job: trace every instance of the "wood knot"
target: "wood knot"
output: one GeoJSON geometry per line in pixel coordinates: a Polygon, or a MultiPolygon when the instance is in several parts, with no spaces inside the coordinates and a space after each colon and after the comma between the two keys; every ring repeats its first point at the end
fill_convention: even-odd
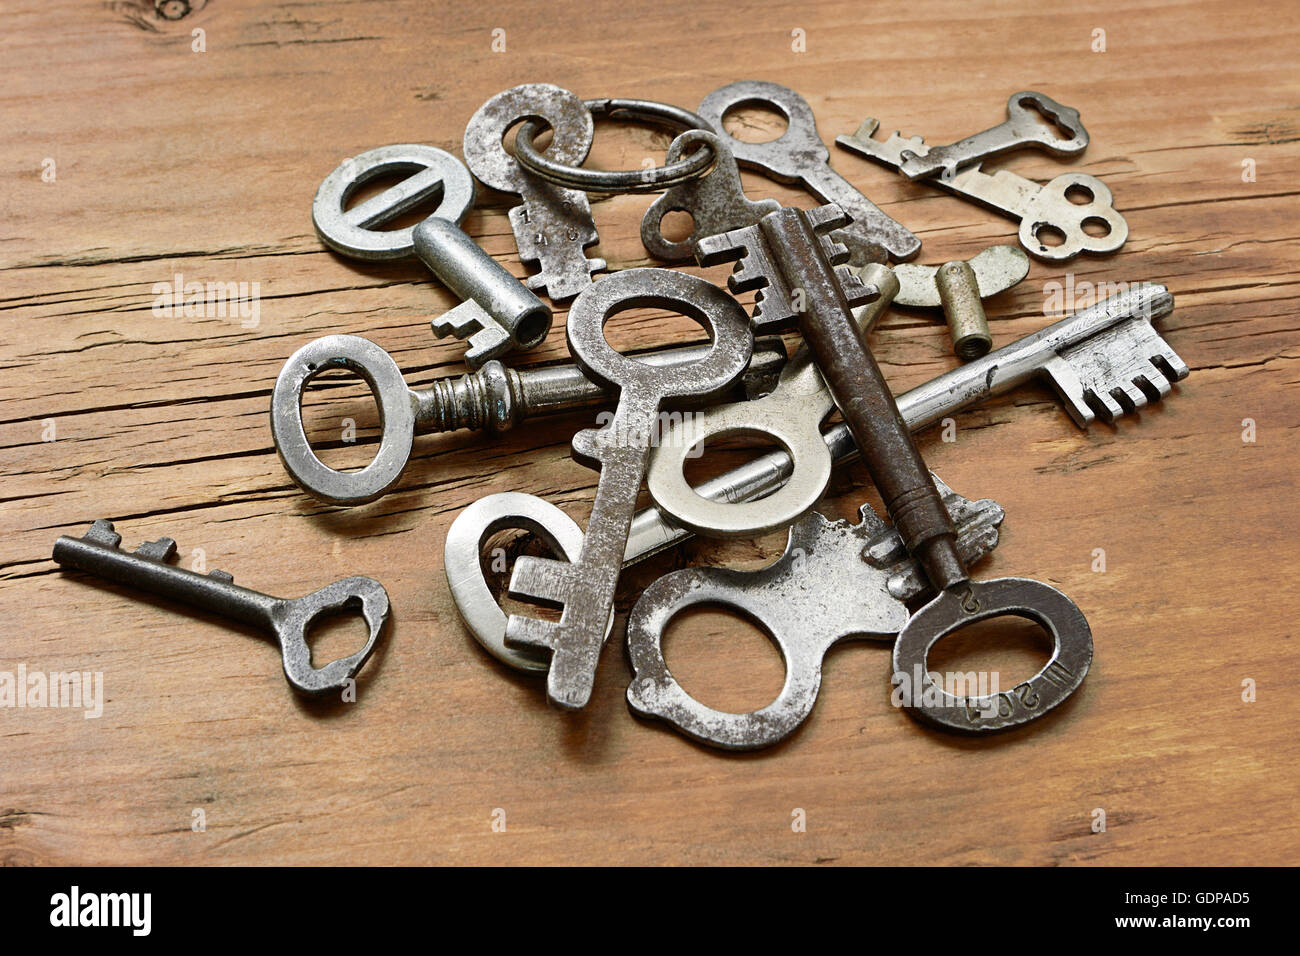
{"type": "Polygon", "coordinates": [[[166,32],[207,6],[209,0],[117,0],[106,5],[136,27],[152,32],[166,32]]]}

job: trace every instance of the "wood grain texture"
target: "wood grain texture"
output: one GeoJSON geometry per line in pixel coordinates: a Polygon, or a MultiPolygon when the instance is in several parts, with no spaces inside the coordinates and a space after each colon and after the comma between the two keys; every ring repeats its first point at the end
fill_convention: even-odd
{"type": "MultiPolygon", "coordinates": [[[[6,628],[0,670],[103,671],[107,701],[97,721],[67,709],[0,709],[0,861],[11,863],[1297,863],[1297,594],[1297,211],[1300,9],[1285,2],[913,3],[584,4],[516,5],[211,0],[175,23],[157,19],[150,4],[9,0],[0,37],[3,308],[0,549],[6,628]],[[575,717],[549,711],[539,683],[496,666],[463,631],[443,580],[441,545],[453,516],[481,494],[511,489],[541,494],[584,522],[597,476],[567,455],[576,417],[542,421],[497,440],[469,433],[420,438],[398,491],[363,509],[324,508],[291,486],[271,446],[267,414],[272,381],[290,351],[322,333],[362,333],[391,353],[414,385],[460,370],[461,345],[433,342],[427,321],[454,301],[416,262],[361,266],[325,252],[310,228],[310,197],[339,159],[381,144],[420,140],[458,153],[465,121],[490,94],[524,81],[552,81],[584,96],[633,95],[694,107],[709,90],[742,77],[787,83],[810,100],[826,142],[873,114],[885,126],[946,143],[999,121],[1009,92],[1034,88],[1081,110],[1093,142],[1069,167],[1103,177],[1132,229],[1119,255],[1032,267],[1028,280],[990,305],[996,346],[1043,326],[1046,282],[1164,281],[1178,301],[1162,330],[1193,372],[1164,404],[1110,426],[1076,429],[1044,386],[1031,386],[957,416],[957,441],[920,440],[930,465],[956,489],[1006,506],[1003,544],[979,574],[1026,574],[1059,585],[1087,612],[1095,634],[1096,664],[1081,692],[1051,720],[992,740],[964,740],[927,730],[890,707],[886,644],[852,644],[830,654],[817,711],[792,741],[759,755],[720,756],[626,711],[627,662],[616,647],[604,654],[591,707],[575,717]],[[305,705],[288,692],[272,647],[252,633],[55,570],[52,541],[110,516],[129,545],[167,534],[248,585],[291,596],[351,573],[382,579],[397,610],[386,644],[364,673],[356,704],[305,705]],[[259,283],[261,321],[154,316],[152,287],[180,273],[188,280],[259,283]],[[791,832],[794,808],[806,811],[807,833],[791,832]],[[491,52],[493,28],[505,29],[506,52],[491,52]],[[1106,810],[1107,832],[1092,832],[1093,809],[1106,810]],[[1242,702],[1245,678],[1258,682],[1258,701],[1242,702]],[[192,52],[192,29],[205,30],[206,53],[192,52]],[[192,810],[205,810],[206,832],[191,831],[192,810]]],[[[924,240],[921,261],[937,262],[1015,239],[1012,222],[834,149],[831,164],[924,240]]],[[[735,619],[707,615],[672,633],[668,655],[688,687],[718,706],[761,705],[780,683],[775,652],[735,619]]],[[[873,336],[879,360],[897,390],[955,365],[939,322],[895,312],[873,336]]],[[[778,535],[729,545],[694,543],[630,572],[619,594],[622,613],[656,575],[690,562],[759,567],[782,549],[778,535]]],[[[637,237],[644,196],[595,202],[601,254],[616,268],[648,264],[637,237]]],[[[662,133],[601,124],[592,164],[635,168],[667,147],[662,133]]],[[[505,215],[512,198],[485,192],[465,227],[517,275],[523,274],[505,215]]],[[[359,417],[362,444],[332,453],[359,463],[374,446],[374,411],[335,388],[336,401],[311,410],[321,432],[345,412],[359,417]]],[[[845,517],[872,496],[860,466],[838,475],[827,509],[845,517]]],[[[646,316],[623,324],[625,342],[647,345],[686,336],[687,327],[646,316]]],[[[809,205],[809,198],[746,173],[748,191],[809,205]]],[[[1045,180],[1061,163],[1026,154],[1006,165],[1045,180]]],[[[555,333],[528,361],[563,360],[562,311],[555,333]]]]}

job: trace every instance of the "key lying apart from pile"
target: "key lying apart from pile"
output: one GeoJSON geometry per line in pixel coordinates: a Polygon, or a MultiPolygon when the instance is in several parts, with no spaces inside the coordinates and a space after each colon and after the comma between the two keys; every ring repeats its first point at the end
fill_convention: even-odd
{"type": "MultiPolygon", "coordinates": [[[[930,146],[917,136],[876,139],[874,118],[835,143],[896,171],[910,190],[934,186],[1017,220],[1019,246],[988,244],[932,265],[908,264],[922,250],[919,237],[860,192],[832,162],[807,99],[776,83],[744,80],[708,92],[695,112],[656,101],[578,95],[548,83],[526,83],[493,95],[469,118],[460,139],[465,161],[425,143],[382,146],[345,159],[319,183],[311,214],[320,241],[346,259],[421,261],[460,303],[428,321],[433,336],[469,339],[462,359],[472,369],[413,389],[382,345],[356,334],[328,334],[293,350],[271,392],[271,434],[285,469],[297,487],[332,506],[364,506],[396,488],[418,433],[473,429],[500,434],[528,416],[613,407],[572,434],[572,456],[600,472],[585,529],[550,502],[514,490],[489,494],[470,504],[451,524],[443,551],[446,582],[469,631],[488,653],[511,668],[546,676],[546,697],[561,710],[579,710],[591,700],[601,653],[617,630],[615,605],[622,569],[697,534],[724,539],[788,530],[785,554],[759,572],[691,566],[665,574],[639,594],[627,620],[628,706],[705,744],[742,751],[788,739],[814,710],[827,650],[852,637],[891,641],[895,703],[929,726],[972,735],[1007,730],[1039,719],[1080,689],[1092,662],[1092,631],[1082,611],[1060,590],[1030,578],[973,579],[967,569],[997,547],[1004,512],[993,499],[964,499],[929,472],[911,434],[973,403],[1036,379],[1047,379],[1079,427],[1129,414],[1167,395],[1189,370],[1151,324],[1173,311],[1173,297],[1162,284],[1140,284],[994,350],[996,303],[1043,264],[1120,250],[1129,231],[1108,187],[1093,175],[1068,169],[1043,184],[983,163],[1030,149],[1077,160],[1090,141],[1078,111],[1030,89],[1009,96],[1005,121],[950,145],[930,146]],[[680,687],[663,658],[663,634],[676,614],[701,603],[729,607],[758,620],[783,652],[787,681],[774,702],[748,714],[706,707],[680,687]],[[937,641],[970,623],[1002,616],[1029,617],[1051,638],[1051,656],[1035,675],[1013,687],[949,694],[927,670],[927,656],[937,641]],[[382,431],[373,461],[355,473],[331,469],[311,449],[303,419],[303,390],[328,371],[349,371],[370,385],[382,431]],[[873,326],[894,306],[943,311],[960,366],[894,398],[866,342],[873,326]],[[649,255],[664,262],[734,263],[728,291],[692,274],[657,267],[607,272],[588,195],[655,193],[639,225],[649,255]],[[597,119],[655,124],[674,131],[664,166],[630,170],[586,169],[597,119]],[[617,313],[645,306],[679,313],[703,326],[707,344],[619,353],[605,340],[605,324],[617,313]],[[559,611],[557,618],[503,611],[485,578],[482,552],[491,536],[513,528],[533,534],[553,555],[515,559],[507,590],[513,598],[559,611]],[[517,278],[462,229],[479,194],[474,182],[512,198],[503,204],[525,276],[517,278]],[[687,481],[686,465],[711,440],[742,433],[768,436],[779,448],[696,486],[687,481]],[[824,499],[833,467],[861,456],[889,518],[862,504],[857,522],[832,520],[824,499]],[[574,363],[510,368],[511,357],[547,340],[554,304],[570,301],[565,336],[574,363]],[[758,105],[783,115],[787,129],[768,143],[742,142],[723,123],[736,109],[758,105]],[[808,211],[744,193],[740,169],[805,189],[824,204],[808,211]],[[690,237],[669,239],[662,226],[671,212],[690,215],[690,237]],[[405,177],[357,203],[360,191],[395,176],[405,177]],[[789,361],[780,332],[804,339],[789,361]],[[757,301],[749,315],[735,296],[752,290],[757,301]],[[643,483],[653,504],[636,511],[643,483]]],[[[124,553],[110,523],[98,520],[83,538],[59,537],[55,562],[189,603],[276,634],[290,686],[308,695],[343,691],[371,655],[389,614],[387,593],[371,578],[346,578],[303,598],[284,600],[235,586],[222,571],[204,575],[176,567],[170,538],[124,553]],[[323,614],[359,606],[370,638],[357,654],[313,668],[305,631],[323,614]]]]}

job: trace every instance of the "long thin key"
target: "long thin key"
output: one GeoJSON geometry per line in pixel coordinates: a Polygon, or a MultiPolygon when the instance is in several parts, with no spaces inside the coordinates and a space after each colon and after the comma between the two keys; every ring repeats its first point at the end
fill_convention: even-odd
{"type": "MultiPolygon", "coordinates": [[[[931,178],[924,181],[975,201],[1020,221],[1019,240],[1027,251],[1041,259],[1053,262],[1066,261],[1081,253],[1106,254],[1120,249],[1128,238],[1127,221],[1114,209],[1112,192],[1099,178],[1071,171],[1040,185],[1005,169],[989,175],[976,163],[951,175],[931,178]],[[1063,240],[1054,246],[1043,240],[1054,232],[1063,240]],[[1085,227],[1092,227],[1098,234],[1090,234],[1085,227]],[[1073,197],[1087,200],[1074,203],[1073,197]]],[[[873,138],[879,122],[868,117],[854,134],[837,136],[837,145],[900,171],[909,156],[927,156],[928,150],[920,137],[905,139],[895,132],[884,142],[873,138]]]]}
{"type": "MultiPolygon", "coordinates": [[[[1169,394],[1173,385],[1190,374],[1187,366],[1151,324],[1171,314],[1175,299],[1163,284],[1141,283],[898,396],[899,411],[909,429],[919,431],[966,407],[1011,390],[1030,380],[1046,378],[1056,390],[1073,421],[1084,429],[1098,417],[1109,423],[1169,394]]],[[[699,485],[695,491],[709,500],[755,501],[783,486],[793,472],[794,464],[788,452],[778,449],[699,485]]],[[[625,554],[626,565],[650,557],[692,536],[656,507],[641,510],[632,522],[625,554]]],[[[823,434],[837,464],[857,459],[859,452],[846,425],[838,422],[823,434]]]]}
{"type": "Polygon", "coordinates": [[[742,166],[759,169],[782,183],[799,183],[824,203],[836,202],[853,221],[832,234],[834,239],[849,248],[853,266],[886,261],[886,255],[900,261],[916,257],[922,243],[914,234],[878,208],[829,165],[829,152],[819,135],[811,108],[795,91],[774,83],[742,80],[711,92],[702,102],[697,112],[728,142],[736,159],[742,166]],[[784,115],[789,126],[781,136],[768,142],[750,143],[729,136],[722,121],[728,111],[744,105],[766,106],[784,115]]]}
{"type": "Polygon", "coordinates": [[[227,572],[216,570],[204,575],[169,563],[176,553],[176,542],[166,537],[141,545],[134,553],[119,550],[120,539],[111,522],[99,518],[82,538],[60,536],[54,546],[53,559],[62,566],[76,568],[118,583],[180,601],[273,633],[281,647],[284,673],[293,689],[312,696],[342,691],[367,662],[389,617],[389,598],[383,586],[369,577],[350,577],[335,582],[303,597],[285,600],[235,585],[227,572]],[[312,623],[324,614],[358,606],[369,628],[369,638],[361,651],[314,668],[305,634],[312,623]]]}
{"type": "Polygon", "coordinates": [[[1044,583],[1022,577],[973,581],[958,550],[956,529],[878,367],[850,314],[849,306],[870,299],[868,287],[839,263],[849,258],[847,248],[826,240],[823,233],[843,223],[843,213],[832,204],[812,210],[784,209],[764,217],[758,225],[705,239],[696,246],[701,265],[740,259],[728,282],[733,291],[762,290],[761,315],[756,306],[753,323],[764,330],[797,320],[907,550],[922,568],[937,596],[913,614],[899,633],[894,649],[895,679],[919,666],[925,686],[903,704],[914,717],[960,732],[987,733],[1021,725],[1042,716],[1069,697],[1085,678],[1092,656],[1092,634],[1083,613],[1066,595],[1044,583]],[[943,637],[976,622],[1008,614],[1030,618],[1045,628],[1055,644],[1049,665],[1029,679],[1023,704],[985,718],[984,708],[971,708],[969,697],[958,698],[937,687],[925,667],[928,650],[943,637]],[[1069,677],[1057,683],[1052,669],[1060,666],[1069,677]],[[954,719],[952,709],[965,709],[966,720],[954,719]]]}
{"type": "Polygon", "coordinates": [[[556,302],[572,298],[592,283],[592,273],[606,269],[606,260],[587,257],[584,250],[599,241],[586,192],[560,187],[528,172],[506,150],[502,140],[508,130],[524,118],[535,117],[545,120],[554,132],[547,156],[570,165],[582,165],[593,141],[594,125],[589,109],[574,93],[550,84],[524,84],[498,94],[482,105],[470,120],[464,133],[463,150],[467,165],[476,177],[492,189],[520,196],[524,202],[507,213],[522,261],[541,270],[523,280],[528,289],[541,290],[556,302]]]}
{"type": "MultiPolygon", "coordinates": [[[[758,572],[715,567],[688,567],[660,577],[643,592],[631,610],[627,625],[627,650],[634,673],[626,694],[632,710],[644,716],[659,718],[696,740],[729,750],[751,750],[774,745],[794,732],[813,711],[821,682],[823,659],[833,645],[852,638],[893,638],[909,619],[906,601],[925,592],[924,577],[907,553],[896,531],[879,518],[869,505],[862,505],[858,524],[829,520],[814,511],[791,527],[784,555],[758,572]],[[757,621],[778,646],[787,671],[783,687],[772,703],[748,713],[725,712],[709,707],[690,695],[674,678],[663,656],[663,636],[673,619],[688,608],[701,605],[730,607],[757,621]]],[[[972,564],[995,548],[1004,510],[989,498],[971,503],[936,479],[936,485],[957,529],[959,549],[965,562],[972,564]]]]}
{"type": "Polygon", "coordinates": [[[547,682],[549,700],[565,709],[581,709],[589,699],[620,572],[629,526],[633,517],[660,408],[666,402],[704,404],[721,393],[741,374],[751,358],[752,339],[746,314],[737,301],[707,281],[685,273],[659,269],[634,269],[618,272],[591,286],[576,299],[568,316],[568,344],[575,359],[593,380],[619,390],[619,402],[612,420],[604,428],[579,431],[572,440],[574,458],[586,464],[600,466],[600,478],[580,554],[574,562],[524,556],[516,561],[509,589],[511,596],[563,608],[559,621],[513,615],[507,621],[505,642],[508,647],[545,649],[552,653],[547,682]],[[610,315],[633,306],[663,307],[692,317],[708,330],[712,348],[699,362],[668,369],[650,367],[618,353],[605,340],[603,328],[610,315]]]}
{"type": "MultiPolygon", "coordinates": [[[[285,363],[272,393],[272,438],[285,468],[298,486],[319,499],[336,505],[355,505],[374,500],[393,488],[408,463],[416,434],[472,428],[503,432],[525,417],[586,407],[609,399],[606,389],[588,379],[578,365],[513,370],[494,360],[464,377],[435,380],[428,388],[409,389],[395,361],[376,344],[360,336],[333,335],[314,340],[296,351],[285,363]],[[366,381],[378,405],[382,431],[380,445],[371,463],[359,471],[342,472],[323,464],[310,446],[303,423],[302,396],[308,382],[326,370],[350,370],[366,381]]],[[[752,360],[740,383],[748,397],[768,392],[786,358],[783,340],[775,336],[756,340],[752,360]]],[[[707,344],[639,353],[636,361],[663,368],[696,361],[709,352],[707,344]]]]}
{"type": "Polygon", "coordinates": [[[1036,91],[1021,91],[1011,95],[1007,103],[1008,119],[1003,123],[949,145],[931,146],[921,155],[909,150],[904,152],[900,171],[912,180],[937,174],[951,176],[961,166],[1027,146],[1035,146],[1060,155],[1078,154],[1088,145],[1089,137],[1077,110],[1067,107],[1036,91]],[[1063,130],[1068,136],[1060,136],[1057,130],[1063,130]]]}

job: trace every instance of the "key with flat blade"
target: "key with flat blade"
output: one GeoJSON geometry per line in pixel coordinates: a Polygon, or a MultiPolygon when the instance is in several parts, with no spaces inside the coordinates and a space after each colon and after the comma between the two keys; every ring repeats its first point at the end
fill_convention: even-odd
{"type": "Polygon", "coordinates": [[[689,274],[660,269],[631,269],[612,274],[581,293],[570,309],[567,327],[569,349],[590,379],[620,392],[613,419],[602,428],[579,431],[571,441],[574,458],[601,471],[580,554],[573,562],[525,556],[516,561],[508,591],[513,597],[562,608],[559,621],[512,614],[506,623],[505,646],[547,651],[552,655],[547,677],[548,699],[562,709],[579,709],[588,703],[621,569],[629,525],[632,520],[662,405],[705,404],[724,392],[749,364],[753,343],[747,317],[738,302],[710,283],[689,274]],[[604,337],[604,325],[614,313],[637,307],[665,308],[691,317],[707,328],[711,349],[698,361],[667,369],[645,365],[614,350],[604,337]]]}
{"type": "Polygon", "coordinates": [[[850,248],[852,265],[911,259],[919,253],[921,242],[914,234],[882,211],[829,165],[829,151],[820,138],[811,107],[797,92],[774,83],[742,80],[711,92],[701,103],[698,112],[728,144],[740,166],[758,169],[782,183],[799,183],[822,202],[836,202],[852,221],[834,233],[834,239],[850,248]],[[770,108],[784,116],[789,126],[781,136],[768,142],[749,143],[728,135],[722,121],[730,110],[746,105],[770,108]]]}
{"type": "MultiPolygon", "coordinates": [[[[1127,221],[1114,209],[1112,192],[1099,178],[1078,172],[1065,173],[1042,185],[1006,170],[986,174],[977,162],[948,176],[932,177],[924,181],[973,200],[1019,221],[1019,240],[1029,253],[1045,261],[1064,262],[1082,253],[1105,254],[1119,250],[1128,238],[1127,221]],[[1054,246],[1043,239],[1056,233],[1062,241],[1054,246]],[[1074,203],[1072,196],[1086,201],[1074,203]]],[[[900,171],[909,156],[924,157],[929,149],[918,136],[906,140],[896,132],[883,141],[872,138],[879,122],[868,117],[854,134],[837,136],[836,145],[900,171]]]]}
{"type": "Polygon", "coordinates": [[[959,166],[980,161],[1016,149],[1033,146],[1061,155],[1074,155],[1086,148],[1090,139],[1077,110],[1067,107],[1036,91],[1021,91],[1011,95],[1007,102],[1008,119],[1003,123],[949,145],[931,146],[921,154],[909,149],[903,152],[899,171],[911,179],[938,175],[949,176],[955,174],[959,166]],[[1057,130],[1064,130],[1069,136],[1060,136],[1057,130]]]}
{"type": "Polygon", "coordinates": [[[99,518],[82,538],[60,536],[54,545],[53,560],[65,567],[75,568],[123,585],[187,603],[222,616],[272,632],[280,645],[285,676],[293,689],[311,696],[343,691],[370,657],[389,616],[389,598],[383,586],[369,577],[351,577],[334,582],[306,596],[285,600],[235,585],[231,576],[222,570],[201,574],[170,563],[176,552],[176,542],[166,537],[141,545],[134,553],[119,550],[120,539],[111,522],[99,518]],[[314,668],[305,632],[322,615],[358,607],[369,628],[369,638],[361,651],[314,668]]]}
{"type": "Polygon", "coordinates": [[[505,148],[503,138],[512,127],[525,118],[539,118],[548,123],[554,134],[546,156],[570,165],[582,165],[593,141],[594,125],[588,106],[572,92],[550,84],[537,83],[520,85],[491,97],[471,118],[464,133],[463,150],[467,165],[477,178],[492,189],[519,196],[524,202],[507,213],[522,262],[539,267],[539,271],[523,280],[528,289],[542,290],[554,301],[568,301],[592,283],[592,273],[606,269],[606,260],[587,257],[585,250],[599,241],[586,192],[557,186],[523,168],[505,148]]]}
{"type": "MultiPolygon", "coordinates": [[[[810,715],[818,696],[824,657],[834,645],[851,638],[893,639],[909,618],[905,602],[925,592],[924,577],[904,549],[896,531],[879,518],[869,505],[862,505],[858,524],[830,520],[814,511],[791,526],[785,551],[774,563],[756,572],[714,567],[680,569],[658,579],[643,592],[631,610],[627,625],[627,651],[634,672],[626,695],[633,712],[663,720],[698,741],[729,750],[752,750],[774,745],[792,734],[810,715]],[[755,620],[779,647],[786,669],[785,683],[775,700],[756,711],[741,713],[719,711],[692,697],[674,678],[663,655],[663,637],[673,619],[689,608],[702,605],[729,607],[755,620]]],[[[958,547],[965,561],[972,564],[995,548],[1004,512],[993,500],[969,501],[935,479],[936,485],[958,531],[958,547]]]]}
{"type": "MultiPolygon", "coordinates": [[[[1107,423],[1170,395],[1172,386],[1189,374],[1188,367],[1151,324],[1173,312],[1174,298],[1164,285],[1139,282],[1131,288],[897,396],[900,414],[912,432],[927,428],[959,410],[1037,379],[1046,379],[1056,391],[1072,420],[1083,429],[1099,417],[1107,423]]],[[[696,494],[713,502],[748,502],[766,498],[789,481],[796,465],[785,449],[770,452],[695,487],[696,494]]],[[[639,512],[631,525],[625,560],[629,563],[650,557],[692,536],[665,511],[651,506],[639,512]]],[[[858,459],[859,451],[846,425],[838,422],[822,435],[837,465],[858,459]]]]}

